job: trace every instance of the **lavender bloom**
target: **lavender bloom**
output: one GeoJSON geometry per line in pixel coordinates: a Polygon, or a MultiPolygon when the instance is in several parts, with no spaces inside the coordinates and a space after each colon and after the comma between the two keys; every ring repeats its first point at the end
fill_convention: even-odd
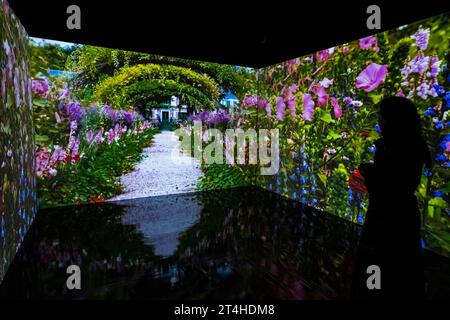
{"type": "Polygon", "coordinates": [[[78,122],[81,121],[85,113],[85,110],[81,108],[80,104],[77,102],[71,102],[65,106],[65,110],[67,115],[69,119],[69,121],[74,121],[78,122]]]}
{"type": "Polygon", "coordinates": [[[419,49],[424,50],[427,48],[429,39],[430,31],[430,29],[419,29],[415,34],[410,37],[415,40],[416,44],[416,45],[419,49]]]}
{"type": "Polygon", "coordinates": [[[132,125],[134,121],[133,113],[132,115],[130,112],[126,111],[121,111],[121,116],[122,118],[127,124],[132,125]]]}
{"type": "Polygon", "coordinates": [[[114,124],[117,120],[117,114],[115,110],[109,105],[105,105],[103,108],[103,112],[114,124]]]}
{"type": "Polygon", "coordinates": [[[33,93],[37,94],[41,97],[45,97],[47,94],[49,90],[49,86],[48,85],[45,81],[41,80],[33,79],[31,89],[33,93]]]}

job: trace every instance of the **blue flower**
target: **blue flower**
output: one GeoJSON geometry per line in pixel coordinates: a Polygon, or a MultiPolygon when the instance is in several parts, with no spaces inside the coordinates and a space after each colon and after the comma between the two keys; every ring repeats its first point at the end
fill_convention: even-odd
{"type": "Polygon", "coordinates": [[[444,163],[440,165],[445,168],[450,168],[450,162],[444,162],[444,163]]]}
{"type": "Polygon", "coordinates": [[[281,184],[281,182],[278,178],[276,181],[277,186],[280,186],[281,184]]]}
{"type": "Polygon", "coordinates": [[[425,243],[423,239],[421,239],[421,245],[423,249],[426,247],[425,243]]]}
{"type": "Polygon", "coordinates": [[[295,178],[295,174],[293,174],[288,177],[293,181],[294,181],[296,177],[295,178]]]}
{"type": "Polygon", "coordinates": [[[363,219],[362,214],[358,214],[358,218],[357,219],[358,223],[363,223],[363,219]]]}
{"type": "Polygon", "coordinates": [[[307,163],[305,162],[307,161],[303,161],[302,168],[303,170],[307,170],[309,167],[307,163]]]}
{"type": "Polygon", "coordinates": [[[300,172],[300,168],[297,167],[296,170],[296,174],[299,175],[300,175],[301,171],[300,172]]]}
{"type": "Polygon", "coordinates": [[[295,200],[297,198],[297,194],[295,191],[292,196],[295,200]]]}
{"type": "Polygon", "coordinates": [[[311,192],[315,192],[316,191],[316,187],[314,186],[311,187],[311,192]]]}
{"type": "Polygon", "coordinates": [[[436,84],[434,84],[433,87],[438,95],[441,96],[445,94],[445,90],[443,86],[436,84]]]}
{"type": "Polygon", "coordinates": [[[360,206],[361,209],[365,207],[365,205],[363,201],[362,203],[361,201],[360,206]]]}
{"type": "Polygon", "coordinates": [[[448,69],[446,65],[442,67],[442,71],[445,73],[448,69]]]}
{"type": "Polygon", "coordinates": [[[307,203],[306,198],[303,197],[301,200],[302,203],[305,204],[307,203]]]}
{"type": "Polygon", "coordinates": [[[437,130],[443,129],[444,127],[444,123],[443,125],[442,121],[437,121],[435,127],[437,130]]]}
{"type": "Polygon", "coordinates": [[[450,99],[450,91],[447,91],[444,96],[443,99],[448,102],[450,99]]]}
{"type": "Polygon", "coordinates": [[[307,190],[304,188],[302,188],[301,193],[303,195],[304,195],[308,194],[307,190]]]}
{"type": "Polygon", "coordinates": [[[376,132],[381,133],[381,128],[379,124],[376,124],[375,127],[376,132]]]}
{"type": "Polygon", "coordinates": [[[316,198],[312,198],[311,200],[311,204],[313,205],[317,203],[317,199],[316,198]]]}
{"type": "Polygon", "coordinates": [[[445,141],[442,141],[439,145],[441,148],[445,150],[446,149],[446,145],[448,141],[447,140],[443,140],[445,141]]]}
{"type": "Polygon", "coordinates": [[[297,152],[293,152],[293,158],[297,158],[298,156],[297,152]]]}
{"type": "Polygon", "coordinates": [[[348,190],[349,195],[348,199],[349,201],[353,201],[354,199],[353,193],[351,189],[348,190]]]}
{"type": "Polygon", "coordinates": [[[434,109],[435,108],[429,107],[424,113],[424,115],[429,116],[435,116],[436,114],[436,113],[434,109]]]}
{"type": "Polygon", "coordinates": [[[375,145],[370,147],[369,148],[369,152],[374,153],[376,152],[376,146],[375,145]]]}
{"type": "Polygon", "coordinates": [[[437,191],[434,193],[434,197],[437,198],[442,198],[442,194],[443,195],[441,191],[437,191]]]}
{"type": "Polygon", "coordinates": [[[305,184],[307,181],[307,177],[305,176],[301,176],[300,178],[300,182],[301,184],[305,184]]]}
{"type": "Polygon", "coordinates": [[[444,141],[448,141],[446,142],[450,141],[450,134],[446,134],[444,137],[444,141]]]}
{"type": "Polygon", "coordinates": [[[446,156],[444,154],[440,154],[434,159],[437,161],[446,161],[446,156]]]}

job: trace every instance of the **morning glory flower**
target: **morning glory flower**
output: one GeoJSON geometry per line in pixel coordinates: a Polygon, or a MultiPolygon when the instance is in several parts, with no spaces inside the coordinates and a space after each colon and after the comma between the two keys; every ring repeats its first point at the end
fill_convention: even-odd
{"type": "Polygon", "coordinates": [[[434,84],[433,87],[438,95],[440,96],[445,94],[445,90],[443,86],[436,84],[434,84]]]}
{"type": "Polygon", "coordinates": [[[442,121],[437,121],[435,127],[435,128],[439,130],[444,128],[444,123],[443,125],[442,121]]]}
{"type": "Polygon", "coordinates": [[[444,154],[440,154],[434,159],[437,161],[446,161],[446,156],[444,154]]]}

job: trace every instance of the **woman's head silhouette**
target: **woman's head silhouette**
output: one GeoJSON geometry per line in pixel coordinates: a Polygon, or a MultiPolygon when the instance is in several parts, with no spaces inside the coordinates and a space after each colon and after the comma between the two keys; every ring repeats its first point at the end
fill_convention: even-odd
{"type": "Polygon", "coordinates": [[[381,130],[384,140],[389,141],[398,141],[399,139],[412,142],[416,139],[421,139],[422,134],[421,129],[420,117],[414,104],[408,99],[401,97],[389,97],[382,100],[379,105],[380,111],[379,115],[380,117],[380,124],[381,130]]]}

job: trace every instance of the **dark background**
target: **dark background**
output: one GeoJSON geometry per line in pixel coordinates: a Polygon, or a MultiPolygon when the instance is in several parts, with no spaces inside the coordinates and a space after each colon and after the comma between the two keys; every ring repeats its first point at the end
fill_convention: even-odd
{"type": "Polygon", "coordinates": [[[378,32],[377,30],[368,30],[366,26],[367,15],[366,10],[370,4],[378,4],[381,9],[382,31],[390,29],[442,13],[450,11],[450,1],[440,0],[429,0],[416,4],[412,1],[380,1],[376,0],[342,1],[294,1],[278,0],[267,3],[261,2],[215,0],[204,3],[197,1],[158,1],[128,0],[124,1],[86,0],[42,0],[38,1],[22,0],[8,0],[11,6],[25,27],[30,36],[149,53],[252,67],[260,67],[265,66],[307,54],[378,32]],[[80,5],[82,16],[82,30],[67,30],[66,25],[66,8],[72,4],[80,5]]]}

